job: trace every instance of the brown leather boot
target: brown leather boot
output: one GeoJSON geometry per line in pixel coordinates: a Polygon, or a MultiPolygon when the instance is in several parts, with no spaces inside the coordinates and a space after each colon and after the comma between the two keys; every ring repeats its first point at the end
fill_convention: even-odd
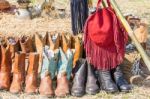
{"type": "Polygon", "coordinates": [[[72,45],[72,49],[76,49],[75,50],[73,61],[73,68],[76,64],[76,63],[82,55],[83,45],[82,47],[81,41],[78,36],[74,36],[73,39],[72,43],[71,41],[72,45]]]}
{"type": "Polygon", "coordinates": [[[47,39],[48,34],[46,32],[44,35],[40,35],[37,33],[35,33],[35,42],[36,52],[39,53],[39,64],[38,73],[40,73],[42,64],[42,55],[43,47],[46,45],[47,39]]]}
{"type": "Polygon", "coordinates": [[[70,49],[71,47],[71,36],[67,34],[62,33],[64,34],[62,34],[61,46],[62,50],[66,53],[69,47],[70,49]]]}
{"type": "Polygon", "coordinates": [[[39,89],[40,95],[49,97],[53,97],[54,95],[54,93],[52,85],[52,80],[50,74],[47,73],[45,76],[45,77],[42,78],[41,81],[39,89]]]}
{"type": "Polygon", "coordinates": [[[11,56],[9,48],[9,46],[5,44],[3,45],[1,45],[1,56],[2,54],[1,59],[2,57],[1,61],[0,76],[0,90],[9,90],[10,84],[10,80],[11,76],[10,78],[11,74],[10,76],[11,72],[11,56]]]}
{"type": "Polygon", "coordinates": [[[13,80],[11,84],[10,91],[12,93],[16,94],[20,93],[23,89],[23,85],[25,80],[25,53],[20,53],[16,52],[15,55],[15,61],[13,75],[13,80]]]}
{"type": "Polygon", "coordinates": [[[25,36],[24,36],[20,38],[20,43],[22,52],[26,53],[33,52],[32,40],[31,37],[25,36]]]}
{"type": "Polygon", "coordinates": [[[51,50],[54,50],[59,48],[60,44],[60,35],[57,33],[49,33],[48,38],[48,45],[49,45],[51,50]]]}
{"type": "Polygon", "coordinates": [[[12,73],[14,69],[13,70],[14,64],[15,52],[18,52],[19,50],[19,40],[18,39],[13,37],[9,37],[8,39],[7,37],[7,43],[10,47],[10,50],[12,62],[12,73]]]}
{"type": "Polygon", "coordinates": [[[27,73],[25,84],[26,85],[25,88],[25,92],[28,94],[33,94],[37,92],[37,85],[38,81],[37,83],[38,71],[38,67],[39,63],[38,65],[39,58],[39,54],[35,53],[30,53],[29,56],[29,64],[28,68],[27,73]]]}
{"type": "Polygon", "coordinates": [[[62,75],[58,75],[57,78],[57,86],[55,91],[55,95],[58,97],[64,97],[68,95],[69,93],[69,82],[67,78],[67,75],[65,74],[60,74],[62,75]]]}

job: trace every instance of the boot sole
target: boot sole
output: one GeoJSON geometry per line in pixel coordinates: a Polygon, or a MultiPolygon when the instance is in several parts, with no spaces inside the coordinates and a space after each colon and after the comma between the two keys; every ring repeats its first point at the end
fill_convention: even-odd
{"type": "Polygon", "coordinates": [[[77,97],[81,97],[85,95],[85,93],[80,94],[82,93],[71,93],[71,95],[77,97]]]}
{"type": "Polygon", "coordinates": [[[40,95],[41,97],[52,98],[55,96],[53,95],[40,95]]]}
{"type": "Polygon", "coordinates": [[[122,93],[128,93],[132,91],[133,90],[121,90],[122,93]]]}
{"type": "Polygon", "coordinates": [[[90,95],[94,95],[98,93],[99,91],[100,90],[92,91],[94,92],[86,90],[86,93],[90,95]]]}
{"type": "Polygon", "coordinates": [[[67,97],[68,95],[69,97],[69,93],[67,93],[64,95],[65,94],[56,95],[56,97],[63,98],[67,97]]]}
{"type": "Polygon", "coordinates": [[[113,91],[109,91],[102,89],[100,89],[108,94],[112,94],[119,93],[119,90],[113,91]]]}

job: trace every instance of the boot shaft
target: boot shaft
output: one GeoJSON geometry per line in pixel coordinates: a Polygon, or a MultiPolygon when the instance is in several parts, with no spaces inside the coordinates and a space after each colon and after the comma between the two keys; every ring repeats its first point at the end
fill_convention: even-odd
{"type": "Polygon", "coordinates": [[[15,55],[15,62],[14,69],[13,73],[23,73],[21,74],[25,75],[25,60],[26,54],[21,52],[16,52],[15,55]]]}
{"type": "Polygon", "coordinates": [[[47,33],[43,35],[39,35],[38,33],[35,33],[35,44],[36,50],[38,53],[42,53],[43,47],[46,45],[47,41],[48,34],[47,33]]]}
{"type": "Polygon", "coordinates": [[[79,84],[75,82],[79,82],[81,83],[79,85],[84,83],[84,85],[87,79],[87,61],[84,59],[80,58],[77,62],[75,67],[77,67],[73,69],[74,80],[72,81],[77,84],[79,84]],[[78,81],[78,80],[79,80],[80,81],[78,81]]]}
{"type": "Polygon", "coordinates": [[[26,53],[33,52],[32,42],[31,37],[28,37],[24,36],[20,38],[20,43],[22,51],[22,52],[26,53]]]}
{"type": "Polygon", "coordinates": [[[99,70],[98,74],[99,72],[99,78],[100,82],[111,81],[112,81],[112,78],[111,73],[108,69],[108,71],[103,71],[99,70]]]}
{"type": "Polygon", "coordinates": [[[54,50],[59,48],[60,44],[60,35],[59,34],[49,33],[48,38],[48,45],[49,45],[51,50],[54,50]]]}
{"type": "Polygon", "coordinates": [[[2,45],[1,46],[1,72],[10,72],[11,71],[11,67],[12,63],[11,59],[10,46],[6,44],[2,45]]]}
{"type": "Polygon", "coordinates": [[[33,73],[37,74],[38,70],[39,60],[39,54],[35,53],[30,53],[29,56],[29,63],[28,67],[27,74],[32,74],[33,73]]]}
{"type": "Polygon", "coordinates": [[[62,34],[61,39],[61,47],[64,53],[66,53],[69,48],[71,48],[71,36],[66,34],[62,34]]]}
{"type": "Polygon", "coordinates": [[[15,52],[19,51],[20,47],[19,49],[20,45],[19,47],[19,39],[11,37],[10,37],[8,38],[7,39],[7,43],[10,47],[10,51],[12,55],[11,56],[13,57],[15,53],[15,52]]]}
{"type": "Polygon", "coordinates": [[[82,45],[80,40],[78,36],[74,36],[72,42],[71,40],[72,45],[71,45],[73,49],[75,49],[74,57],[73,61],[73,65],[74,67],[77,61],[82,55],[83,46],[82,45]]]}

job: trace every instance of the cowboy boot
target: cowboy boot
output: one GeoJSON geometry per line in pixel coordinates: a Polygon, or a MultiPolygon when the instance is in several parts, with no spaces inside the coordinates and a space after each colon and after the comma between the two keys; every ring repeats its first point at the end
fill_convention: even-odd
{"type": "Polygon", "coordinates": [[[114,79],[117,85],[120,90],[120,91],[125,92],[127,92],[131,90],[132,89],[131,85],[129,85],[127,81],[124,79],[123,74],[120,68],[120,66],[118,66],[115,70],[113,74],[114,74],[114,79]]]}
{"type": "Polygon", "coordinates": [[[45,48],[43,54],[43,63],[41,73],[41,81],[39,89],[40,95],[44,95],[45,96],[50,97],[54,96],[54,93],[52,85],[52,80],[55,76],[56,69],[57,67],[58,57],[58,53],[59,51],[58,50],[54,52],[50,50],[47,49],[49,48],[45,48]]]}
{"type": "Polygon", "coordinates": [[[47,40],[47,34],[48,36],[47,31],[44,35],[40,35],[37,33],[35,33],[35,44],[36,52],[39,53],[39,64],[38,73],[40,73],[42,64],[42,60],[44,58],[42,56],[43,48],[46,44],[47,40]]]}
{"type": "Polygon", "coordinates": [[[109,93],[119,92],[118,91],[118,90],[117,86],[112,79],[110,71],[103,71],[99,70],[98,72],[100,87],[101,85],[101,89],[109,93]]]}
{"type": "Polygon", "coordinates": [[[28,68],[27,73],[25,84],[26,85],[25,88],[25,92],[28,94],[33,94],[37,92],[37,85],[38,81],[37,83],[38,73],[38,68],[39,54],[35,53],[30,53],[29,56],[29,64],[28,68]]]}
{"type": "Polygon", "coordinates": [[[73,61],[73,68],[75,66],[76,62],[82,55],[82,52],[83,48],[82,50],[83,47],[80,40],[78,36],[74,36],[74,38],[72,39],[75,39],[71,42],[72,44],[72,48],[76,50],[75,51],[73,61]]]}
{"type": "Polygon", "coordinates": [[[23,89],[23,85],[25,80],[25,53],[17,53],[16,51],[15,56],[15,62],[13,74],[13,78],[10,89],[10,92],[16,94],[20,93],[23,89]]]}
{"type": "Polygon", "coordinates": [[[86,93],[94,95],[99,92],[99,87],[97,83],[98,83],[96,78],[94,74],[94,70],[93,66],[91,66],[88,62],[87,65],[87,76],[86,89],[86,93]]]}
{"type": "Polygon", "coordinates": [[[20,38],[20,43],[22,52],[26,53],[33,52],[32,41],[31,37],[23,36],[20,38]]]}
{"type": "Polygon", "coordinates": [[[11,74],[11,54],[9,48],[9,46],[7,45],[1,45],[1,59],[2,57],[1,61],[0,76],[0,90],[9,90],[11,77],[10,78],[11,74]]]}
{"type": "Polygon", "coordinates": [[[7,42],[10,47],[11,56],[12,62],[12,73],[14,69],[13,70],[14,64],[15,52],[18,52],[19,50],[19,40],[17,38],[9,37],[8,39],[7,37],[7,42]]]}
{"type": "Polygon", "coordinates": [[[51,50],[59,49],[60,43],[60,35],[58,33],[52,34],[54,33],[49,33],[48,38],[48,45],[49,45],[51,50]]]}
{"type": "Polygon", "coordinates": [[[84,59],[79,59],[77,62],[75,67],[77,68],[74,68],[73,72],[75,76],[74,75],[72,88],[71,90],[71,93],[73,96],[80,97],[84,95],[85,93],[85,88],[87,73],[87,61],[84,59]]]}
{"type": "Polygon", "coordinates": [[[65,54],[61,48],[60,49],[60,58],[58,62],[58,69],[57,82],[57,86],[55,91],[55,95],[59,97],[63,97],[69,94],[69,80],[71,76],[72,68],[73,57],[73,53],[69,48],[65,54]]]}

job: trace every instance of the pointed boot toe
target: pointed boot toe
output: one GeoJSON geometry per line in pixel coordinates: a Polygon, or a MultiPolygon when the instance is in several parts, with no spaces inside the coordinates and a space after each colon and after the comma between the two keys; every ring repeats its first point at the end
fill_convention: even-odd
{"type": "Polygon", "coordinates": [[[79,88],[72,88],[71,93],[72,96],[81,97],[85,94],[85,89],[84,89],[80,87],[81,88],[77,87],[79,88]]]}
{"type": "Polygon", "coordinates": [[[124,92],[128,92],[128,91],[132,90],[132,86],[129,84],[128,83],[124,78],[123,74],[120,68],[120,66],[118,66],[115,70],[113,74],[114,74],[114,78],[116,83],[120,90],[120,91],[124,92]]]}
{"type": "Polygon", "coordinates": [[[133,89],[131,85],[128,84],[120,86],[120,88],[122,92],[128,92],[132,90],[133,89]]]}
{"type": "Polygon", "coordinates": [[[57,86],[55,91],[55,95],[58,97],[64,97],[68,95],[69,95],[70,91],[69,93],[69,82],[67,78],[67,75],[66,74],[62,75],[64,74],[60,75],[58,75],[57,80],[57,86]]]}
{"type": "Polygon", "coordinates": [[[45,77],[41,79],[41,81],[39,89],[40,95],[48,97],[53,97],[54,96],[54,92],[52,86],[52,80],[50,76],[48,75],[45,76],[45,77]]]}

